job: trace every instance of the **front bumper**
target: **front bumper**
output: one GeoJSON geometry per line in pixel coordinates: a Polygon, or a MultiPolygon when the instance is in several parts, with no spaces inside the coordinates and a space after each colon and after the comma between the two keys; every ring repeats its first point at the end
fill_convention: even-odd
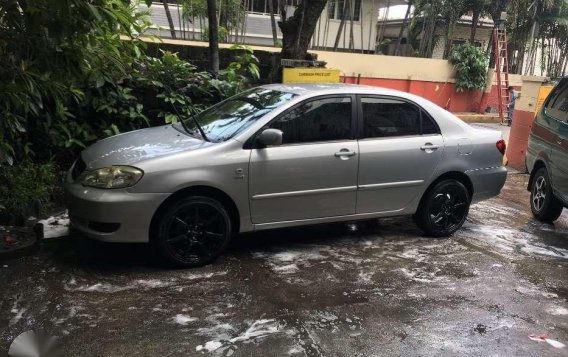
{"type": "Polygon", "coordinates": [[[160,205],[170,195],[166,193],[131,193],[123,189],[110,190],[85,187],[77,183],[68,182],[66,186],[67,204],[72,227],[89,237],[97,240],[109,242],[148,242],[151,219],[160,205]]]}
{"type": "Polygon", "coordinates": [[[466,171],[466,173],[470,179],[473,186],[473,193],[472,202],[477,202],[499,195],[505,183],[507,175],[507,169],[503,165],[498,167],[494,167],[482,169],[466,171]]]}

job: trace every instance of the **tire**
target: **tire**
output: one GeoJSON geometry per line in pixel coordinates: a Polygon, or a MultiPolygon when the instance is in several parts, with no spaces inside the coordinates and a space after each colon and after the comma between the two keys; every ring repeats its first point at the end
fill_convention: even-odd
{"type": "Polygon", "coordinates": [[[551,223],[558,219],[562,212],[563,208],[562,204],[553,194],[552,188],[547,170],[543,167],[536,172],[533,178],[531,186],[530,204],[533,215],[537,220],[547,223],[551,223]]]}
{"type": "Polygon", "coordinates": [[[164,210],[158,218],[151,242],[155,247],[161,258],[172,265],[180,267],[198,267],[209,263],[221,255],[225,250],[232,236],[232,223],[228,211],[221,203],[214,199],[202,196],[191,196],[175,201],[164,210]]]}
{"type": "Polygon", "coordinates": [[[466,187],[459,181],[452,179],[447,179],[437,183],[426,192],[422,199],[417,211],[413,217],[416,224],[426,235],[434,237],[445,237],[450,236],[462,226],[466,219],[468,214],[471,201],[470,195],[466,187]]]}

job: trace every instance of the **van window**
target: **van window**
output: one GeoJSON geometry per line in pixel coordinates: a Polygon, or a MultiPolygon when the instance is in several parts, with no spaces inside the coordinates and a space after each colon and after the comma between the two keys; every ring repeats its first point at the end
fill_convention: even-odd
{"type": "Polygon", "coordinates": [[[552,92],[546,104],[545,110],[546,114],[558,120],[563,121],[568,121],[568,80],[564,79],[558,84],[552,92]]]}

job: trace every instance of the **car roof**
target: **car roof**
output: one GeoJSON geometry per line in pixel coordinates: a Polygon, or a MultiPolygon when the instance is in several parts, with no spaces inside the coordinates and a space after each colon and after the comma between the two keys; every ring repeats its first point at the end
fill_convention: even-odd
{"type": "Polygon", "coordinates": [[[338,83],[312,83],[310,84],[273,84],[261,86],[264,88],[285,92],[293,93],[299,95],[328,94],[346,94],[369,93],[381,95],[394,95],[406,97],[408,93],[386,88],[372,86],[338,83]]]}

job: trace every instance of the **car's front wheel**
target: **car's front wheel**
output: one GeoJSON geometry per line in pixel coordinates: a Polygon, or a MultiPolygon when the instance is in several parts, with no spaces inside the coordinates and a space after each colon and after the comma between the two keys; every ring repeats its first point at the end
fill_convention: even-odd
{"type": "Polygon", "coordinates": [[[452,179],[447,179],[439,182],[426,192],[414,217],[414,219],[419,228],[425,232],[428,236],[439,237],[450,236],[462,226],[466,219],[469,211],[470,201],[470,196],[466,187],[459,181],[452,179]]]}
{"type": "Polygon", "coordinates": [[[542,167],[536,172],[532,180],[530,201],[532,214],[536,219],[543,222],[550,223],[558,219],[562,212],[563,208],[562,203],[553,195],[552,188],[546,168],[542,167]]]}
{"type": "Polygon", "coordinates": [[[228,212],[222,204],[216,200],[208,197],[198,196],[193,196],[178,200],[168,206],[158,218],[157,227],[152,242],[156,247],[161,256],[170,263],[182,267],[195,267],[209,263],[224,252],[232,236],[232,223],[228,212]]]}

